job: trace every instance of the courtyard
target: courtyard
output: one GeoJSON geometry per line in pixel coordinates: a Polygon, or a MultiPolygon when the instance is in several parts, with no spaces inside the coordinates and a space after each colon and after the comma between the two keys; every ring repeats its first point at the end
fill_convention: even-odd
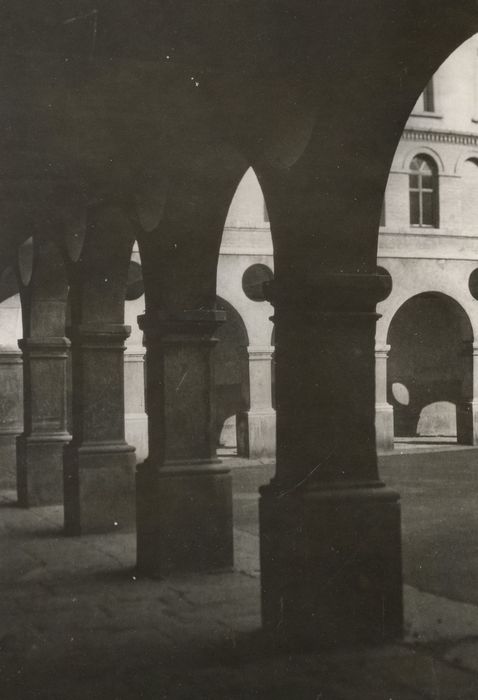
{"type": "Polygon", "coordinates": [[[162,581],[139,577],[135,571],[135,534],[66,538],[62,533],[62,508],[53,506],[23,510],[16,506],[13,491],[1,493],[0,698],[7,700],[58,700],[84,698],[91,700],[126,700],[137,698],[164,700],[193,700],[277,698],[291,700],[417,700],[475,700],[478,696],[478,574],[477,449],[445,446],[433,449],[409,444],[381,457],[381,476],[387,484],[401,492],[406,632],[405,641],[382,648],[293,652],[271,648],[260,632],[257,490],[273,473],[273,464],[228,458],[233,468],[236,566],[234,572],[175,577],[162,581]]]}

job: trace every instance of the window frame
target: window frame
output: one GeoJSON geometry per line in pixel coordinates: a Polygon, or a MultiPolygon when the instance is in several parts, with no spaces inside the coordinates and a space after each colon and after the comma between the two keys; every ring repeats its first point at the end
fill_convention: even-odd
{"type": "Polygon", "coordinates": [[[439,228],[439,184],[438,167],[434,159],[426,154],[417,153],[411,160],[408,171],[409,213],[409,222],[411,227],[416,228],[439,228]],[[430,222],[425,221],[425,208],[424,203],[425,195],[431,195],[431,213],[430,222]],[[418,206],[418,222],[412,222],[413,210],[412,197],[417,194],[418,206]],[[432,187],[424,186],[423,181],[424,177],[431,177],[432,181],[432,187]],[[412,185],[412,177],[417,177],[417,185],[412,185]],[[412,165],[420,160],[419,166],[415,169],[412,165]],[[424,171],[426,166],[429,171],[424,171]]]}

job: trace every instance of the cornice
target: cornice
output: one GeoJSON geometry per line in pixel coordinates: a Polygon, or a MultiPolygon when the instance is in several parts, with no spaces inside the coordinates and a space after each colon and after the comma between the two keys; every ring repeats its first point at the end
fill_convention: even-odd
{"type": "Polygon", "coordinates": [[[413,128],[406,128],[403,133],[402,138],[408,141],[422,141],[446,143],[464,145],[478,145],[478,134],[450,131],[432,130],[413,128]]]}

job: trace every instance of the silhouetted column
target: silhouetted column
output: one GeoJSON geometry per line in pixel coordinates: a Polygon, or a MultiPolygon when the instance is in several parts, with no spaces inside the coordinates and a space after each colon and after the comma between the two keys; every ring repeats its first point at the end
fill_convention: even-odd
{"type": "Polygon", "coordinates": [[[269,485],[261,489],[260,510],[260,531],[263,622],[266,630],[276,636],[329,645],[345,641],[388,638],[400,635],[402,620],[400,534],[400,513],[398,495],[384,486],[378,476],[375,442],[375,303],[382,297],[380,277],[373,275],[326,274],[318,276],[314,286],[286,289],[273,282],[269,296],[275,307],[276,349],[277,473],[269,485]]]}
{"type": "Polygon", "coordinates": [[[70,342],[66,337],[45,336],[20,339],[19,346],[23,352],[24,422],[24,431],[17,439],[17,487],[19,504],[25,507],[34,505],[57,504],[63,501],[62,459],[64,447],[71,437],[67,429],[67,360],[70,342]]]}
{"type": "Polygon", "coordinates": [[[393,407],[387,402],[387,362],[390,349],[390,345],[384,344],[377,344],[375,347],[375,372],[376,394],[375,414],[376,442],[378,450],[391,450],[394,446],[394,434],[393,407]]]}
{"type": "Polygon", "coordinates": [[[124,357],[125,341],[131,331],[127,325],[105,324],[86,324],[73,327],[69,332],[72,344],[73,404],[73,438],[64,455],[65,498],[65,527],[67,534],[108,531],[134,527],[134,469],[135,461],[134,448],[126,443],[124,436],[124,357]]]}
{"type": "Polygon", "coordinates": [[[238,419],[238,454],[250,458],[271,457],[275,456],[275,441],[276,420],[275,411],[272,407],[271,367],[273,347],[248,346],[249,362],[250,392],[250,409],[246,412],[239,414],[238,419]]]}
{"type": "Polygon", "coordinates": [[[150,575],[163,575],[176,570],[205,570],[233,566],[232,527],[232,499],[230,470],[219,464],[216,458],[215,431],[212,382],[213,372],[211,351],[217,341],[212,335],[225,318],[224,312],[209,310],[191,310],[169,314],[158,312],[139,317],[140,325],[145,334],[147,377],[147,406],[149,426],[149,458],[137,468],[137,529],[139,570],[150,575]]]}
{"type": "Polygon", "coordinates": [[[5,346],[0,346],[0,385],[1,389],[0,396],[0,487],[5,488],[16,488],[16,444],[17,436],[22,433],[23,423],[23,400],[22,359],[20,350],[5,346]]]}
{"type": "Polygon", "coordinates": [[[457,442],[461,444],[478,445],[478,343],[469,341],[464,341],[463,345],[464,365],[464,374],[462,388],[463,399],[457,406],[457,442]]]}

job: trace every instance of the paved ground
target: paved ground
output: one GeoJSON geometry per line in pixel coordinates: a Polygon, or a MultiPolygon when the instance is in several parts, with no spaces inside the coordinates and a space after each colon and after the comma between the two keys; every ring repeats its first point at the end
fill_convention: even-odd
{"type": "Polygon", "coordinates": [[[66,539],[61,533],[61,508],[16,509],[11,491],[1,493],[0,502],[0,700],[124,700],[143,698],[147,700],[383,700],[478,700],[478,595],[472,582],[478,581],[478,521],[473,504],[478,501],[478,480],[475,476],[478,450],[455,450],[431,453],[421,448],[419,454],[383,456],[382,477],[402,492],[407,641],[386,648],[322,653],[290,654],[270,651],[260,634],[256,485],[273,470],[271,465],[240,465],[234,470],[236,572],[174,579],[162,582],[137,578],[134,571],[134,536],[121,534],[66,539]]]}

